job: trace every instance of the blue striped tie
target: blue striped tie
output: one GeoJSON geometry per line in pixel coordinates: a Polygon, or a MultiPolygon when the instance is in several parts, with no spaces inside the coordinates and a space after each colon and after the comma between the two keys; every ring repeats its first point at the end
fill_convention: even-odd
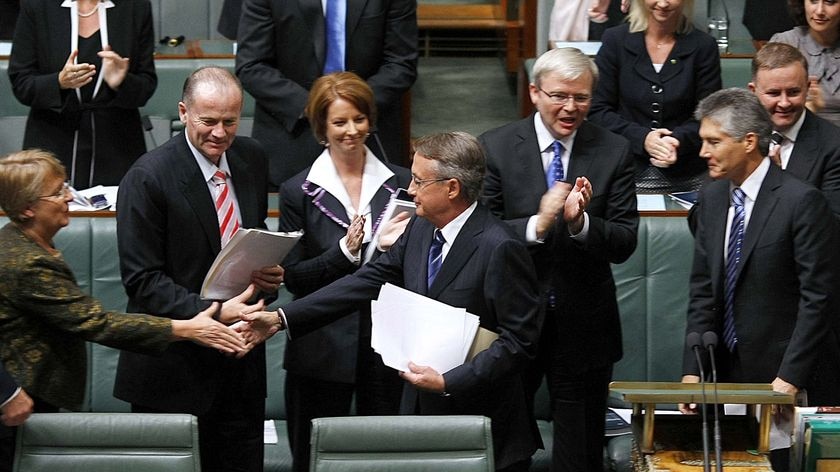
{"type": "Polygon", "coordinates": [[[565,179],[564,170],[561,158],[563,151],[563,147],[561,143],[555,140],[553,144],[554,157],[550,164],[546,173],[547,186],[549,189],[553,186],[555,182],[562,181],[565,179]]]}
{"type": "Polygon", "coordinates": [[[737,341],[737,334],[735,330],[734,309],[734,304],[737,270],[740,263],[745,224],[745,209],[744,205],[745,193],[739,188],[734,188],[731,197],[734,213],[729,234],[726,265],[725,298],[724,330],[723,335],[725,344],[730,351],[734,351],[737,341]]]}
{"type": "Polygon", "coordinates": [[[436,229],[434,233],[434,239],[433,239],[429,250],[427,280],[427,287],[431,287],[442,265],[442,247],[446,241],[439,229],[436,229]]]}

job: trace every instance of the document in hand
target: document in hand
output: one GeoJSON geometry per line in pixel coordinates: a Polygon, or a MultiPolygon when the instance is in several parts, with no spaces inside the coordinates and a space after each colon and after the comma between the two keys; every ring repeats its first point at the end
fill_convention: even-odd
{"type": "Polygon", "coordinates": [[[206,276],[201,289],[201,298],[212,300],[227,300],[239,294],[247,288],[250,282],[252,272],[266,266],[279,265],[302,235],[302,232],[272,232],[258,228],[246,229],[240,228],[229,242],[218,255],[206,276]]]}
{"type": "Polygon", "coordinates": [[[479,327],[479,318],[462,308],[456,308],[393,285],[387,284],[382,287],[378,299],[371,302],[372,320],[371,347],[381,355],[385,364],[400,371],[407,371],[409,361],[419,365],[430,366],[440,373],[444,373],[462,364],[486,348],[499,336],[495,333],[479,327]]]}
{"type": "Polygon", "coordinates": [[[402,212],[408,212],[410,217],[414,215],[416,211],[416,206],[412,198],[405,189],[399,188],[391,197],[389,203],[385,210],[381,221],[376,231],[373,235],[370,242],[367,247],[364,257],[364,263],[368,262],[372,257],[374,253],[377,249],[381,233],[387,229],[390,220],[402,212]]]}

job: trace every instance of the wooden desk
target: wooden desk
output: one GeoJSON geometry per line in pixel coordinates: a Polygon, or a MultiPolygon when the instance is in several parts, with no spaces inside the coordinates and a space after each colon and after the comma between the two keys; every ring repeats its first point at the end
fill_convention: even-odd
{"type": "MultiPolygon", "coordinates": [[[[655,410],[657,404],[674,403],[703,403],[703,394],[700,384],[673,382],[611,382],[610,390],[620,395],[624,401],[633,404],[633,421],[639,418],[643,421],[640,445],[641,452],[648,454],[655,452],[653,443],[655,410]]],[[[755,414],[755,405],[794,405],[795,396],[772,391],[771,384],[739,383],[718,383],[717,398],[719,403],[748,404],[748,414],[755,414]]],[[[769,453],[770,413],[770,408],[761,408],[759,423],[758,453],[769,453]]],[[[711,386],[706,385],[707,402],[712,392],[711,386]]]]}

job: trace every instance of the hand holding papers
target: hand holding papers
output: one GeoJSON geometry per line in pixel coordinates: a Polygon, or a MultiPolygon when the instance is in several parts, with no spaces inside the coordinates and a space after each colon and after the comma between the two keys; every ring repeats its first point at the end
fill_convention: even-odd
{"type": "Polygon", "coordinates": [[[480,329],[478,317],[468,313],[462,308],[456,308],[390,284],[382,286],[378,299],[371,302],[372,316],[371,346],[381,355],[385,365],[404,372],[409,372],[409,362],[430,367],[440,373],[444,373],[462,364],[477,353],[487,348],[499,335],[481,328],[482,335],[476,336],[480,329]]]}
{"type": "MultiPolygon", "coordinates": [[[[398,189],[391,197],[390,201],[383,214],[381,222],[377,230],[373,235],[364,256],[364,262],[368,262],[376,251],[382,238],[391,238],[396,239],[402,231],[394,237],[393,230],[396,230],[393,226],[396,221],[392,222],[394,218],[402,213],[408,213],[408,218],[414,215],[416,208],[413,198],[409,195],[405,189],[398,189]]],[[[402,223],[402,229],[405,229],[405,223],[402,223]]],[[[389,246],[394,242],[389,240],[389,246]]]]}
{"type": "Polygon", "coordinates": [[[302,232],[285,233],[281,232],[272,232],[260,229],[240,229],[218,255],[205,278],[201,291],[202,299],[219,300],[227,300],[243,292],[251,282],[251,273],[266,266],[279,265],[301,236],[302,232]]]}

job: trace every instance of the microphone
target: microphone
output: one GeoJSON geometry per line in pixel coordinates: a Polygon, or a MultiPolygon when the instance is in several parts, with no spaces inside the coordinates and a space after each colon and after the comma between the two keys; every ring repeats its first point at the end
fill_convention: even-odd
{"type": "Polygon", "coordinates": [[[720,425],[719,418],[718,386],[716,365],[715,356],[715,350],[718,340],[717,334],[711,331],[707,331],[702,336],[702,340],[704,347],[709,353],[712,372],[712,380],[714,392],[714,443],[716,464],[715,468],[717,472],[722,472],[722,461],[721,457],[722,453],[720,425]]]}
{"type": "Polygon", "coordinates": [[[705,387],[705,375],[702,360],[700,355],[701,341],[701,337],[699,333],[695,332],[690,332],[686,337],[686,343],[693,351],[695,355],[700,373],[700,378],[702,401],[701,405],[702,425],[703,466],[705,472],[710,472],[710,456],[708,440],[709,435],[706,406],[707,401],[705,387]]]}

